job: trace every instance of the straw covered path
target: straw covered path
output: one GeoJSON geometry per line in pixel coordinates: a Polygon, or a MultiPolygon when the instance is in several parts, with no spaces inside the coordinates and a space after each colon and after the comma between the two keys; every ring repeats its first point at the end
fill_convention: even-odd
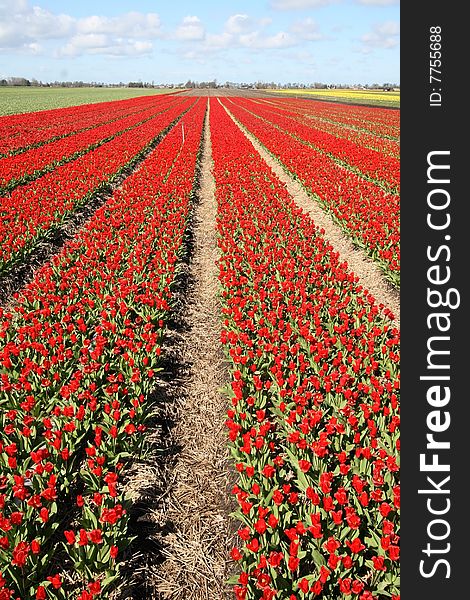
{"type": "Polygon", "coordinates": [[[164,551],[166,559],[157,575],[156,588],[163,598],[201,600],[223,598],[226,592],[225,581],[229,576],[227,563],[231,544],[231,533],[227,518],[229,495],[230,471],[224,424],[228,400],[218,390],[228,379],[220,337],[221,322],[218,289],[215,183],[211,171],[211,147],[208,112],[205,123],[199,197],[195,208],[193,225],[194,247],[190,268],[193,286],[187,307],[188,334],[183,339],[182,352],[183,360],[191,365],[185,388],[181,419],[174,432],[182,447],[175,469],[177,474],[175,484],[169,496],[167,517],[175,523],[175,531],[167,535],[164,551]]]}
{"type": "MultiPolygon", "coordinates": [[[[191,217],[187,261],[183,266],[183,284],[175,303],[175,325],[169,336],[167,351],[167,377],[163,373],[157,390],[160,426],[153,443],[156,467],[137,466],[134,481],[129,480],[130,487],[145,488],[147,494],[141,514],[137,516],[136,531],[140,532],[145,546],[141,550],[138,543],[122,576],[127,581],[116,598],[140,598],[164,600],[223,600],[230,597],[230,587],[225,583],[231,574],[232,563],[230,553],[237,527],[229,516],[233,508],[230,491],[235,479],[230,464],[225,424],[227,399],[220,390],[228,382],[228,372],[220,340],[221,316],[218,281],[215,184],[211,170],[212,162],[208,110],[204,127],[198,189],[191,217]],[[169,426],[165,429],[164,419],[169,419],[169,426]]],[[[136,499],[143,494],[136,489],[136,499]]]]}

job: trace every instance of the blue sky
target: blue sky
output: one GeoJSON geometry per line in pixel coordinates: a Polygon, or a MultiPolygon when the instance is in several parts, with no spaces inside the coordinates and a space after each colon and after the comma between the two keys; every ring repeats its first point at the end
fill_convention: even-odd
{"type": "Polygon", "coordinates": [[[190,79],[197,81],[238,82],[272,81],[283,84],[293,82],[309,84],[315,82],[343,84],[400,83],[399,48],[399,0],[279,0],[191,1],[136,0],[132,1],[0,0],[0,77],[19,76],[38,79],[47,82],[57,80],[77,80],[113,83],[139,80],[158,83],[183,83],[190,79]]]}

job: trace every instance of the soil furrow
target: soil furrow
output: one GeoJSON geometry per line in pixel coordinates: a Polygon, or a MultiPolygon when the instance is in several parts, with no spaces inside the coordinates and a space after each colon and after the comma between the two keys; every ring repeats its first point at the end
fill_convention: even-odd
{"type": "MultiPolygon", "coordinates": [[[[173,451],[168,458],[164,475],[166,489],[158,482],[157,498],[139,520],[148,524],[150,533],[149,538],[157,549],[157,560],[132,558],[135,571],[134,577],[146,599],[170,600],[222,600],[230,598],[230,587],[225,583],[231,574],[230,550],[235,536],[236,526],[228,515],[235,508],[230,498],[230,490],[235,478],[230,463],[225,427],[227,400],[219,389],[228,382],[228,373],[220,337],[221,321],[217,261],[219,253],[217,245],[215,184],[211,171],[211,149],[208,112],[205,123],[198,193],[192,213],[190,255],[186,268],[184,289],[180,295],[176,312],[177,330],[172,340],[174,359],[180,366],[179,375],[176,379],[170,377],[166,394],[177,410],[170,433],[173,451]]],[[[140,593],[131,597],[141,597],[140,593]]]]}
{"type": "Polygon", "coordinates": [[[334,153],[322,148],[314,143],[301,137],[296,133],[289,130],[271,120],[266,116],[260,115],[246,107],[242,106],[243,110],[268,125],[272,127],[287,137],[289,136],[296,141],[317,153],[328,158],[339,167],[349,173],[353,173],[362,179],[375,185],[387,193],[397,195],[397,189],[383,181],[376,179],[360,170],[360,168],[342,159],[334,153]]]}

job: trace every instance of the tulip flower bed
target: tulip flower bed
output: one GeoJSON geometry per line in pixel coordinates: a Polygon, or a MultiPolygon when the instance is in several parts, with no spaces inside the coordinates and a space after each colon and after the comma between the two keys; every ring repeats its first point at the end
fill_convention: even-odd
{"type": "Polygon", "coordinates": [[[168,110],[168,106],[158,107],[154,105],[151,107],[118,117],[107,123],[90,127],[80,133],[68,135],[41,146],[33,148],[23,153],[10,156],[0,159],[0,194],[4,194],[19,185],[35,179],[60,165],[75,159],[89,151],[109,141],[118,135],[151,119],[161,112],[168,110]]]}
{"type": "Polygon", "coordinates": [[[239,106],[238,99],[228,102],[224,98],[223,103],[243,126],[256,137],[277,160],[296,178],[300,181],[317,202],[330,213],[355,244],[364,249],[382,269],[385,275],[395,286],[399,287],[400,267],[400,239],[399,230],[400,224],[399,195],[388,193],[376,185],[341,167],[328,157],[284,133],[275,127],[255,117],[239,106]]]}
{"type": "Polygon", "coordinates": [[[0,310],[0,399],[2,428],[0,434],[0,598],[57,598],[87,600],[106,597],[118,573],[118,557],[128,543],[128,503],[121,488],[128,458],[140,452],[148,407],[146,403],[158,365],[164,327],[171,305],[171,294],[178,258],[181,254],[199,154],[206,105],[201,99],[184,115],[185,141],[176,127],[96,213],[83,230],[51,262],[40,269],[32,283],[25,288],[11,312],[0,310]]]}
{"type": "Polygon", "coordinates": [[[399,160],[400,154],[399,139],[387,137],[379,134],[373,134],[364,129],[359,129],[337,121],[328,120],[310,113],[308,115],[304,112],[293,110],[287,102],[280,106],[277,105],[273,106],[270,102],[258,100],[258,104],[273,113],[285,116],[315,130],[328,133],[338,138],[344,138],[361,147],[372,149],[395,158],[399,160]]]}
{"type": "Polygon", "coordinates": [[[241,98],[236,101],[237,105],[242,107],[268,124],[273,125],[282,132],[307,145],[327,156],[337,163],[394,193],[398,193],[399,187],[400,164],[398,159],[377,151],[360,146],[343,138],[339,138],[329,133],[320,131],[281,114],[275,114],[268,109],[250,99],[241,98]]]}
{"type": "Polygon", "coordinates": [[[232,405],[226,422],[238,480],[232,491],[238,502],[239,544],[231,551],[241,570],[233,585],[238,600],[270,599],[295,600],[322,598],[348,598],[366,600],[399,597],[399,465],[399,334],[387,313],[383,312],[334,252],[311,220],[297,208],[281,183],[216,100],[211,100],[211,130],[217,203],[223,311],[224,317],[222,337],[231,366],[231,383],[228,390],[232,405]]]}
{"type": "Polygon", "coordinates": [[[114,118],[128,115],[153,106],[159,106],[163,108],[174,102],[175,96],[169,95],[143,97],[118,101],[70,107],[71,108],[49,110],[23,114],[18,114],[0,117],[0,156],[4,156],[19,153],[31,148],[39,146],[110,121],[114,118]]]}
{"type": "Polygon", "coordinates": [[[395,110],[386,109],[374,107],[347,106],[336,105],[332,103],[328,102],[294,99],[284,100],[277,99],[272,102],[280,106],[285,106],[287,101],[291,108],[297,110],[308,116],[310,115],[347,125],[379,135],[398,140],[400,135],[400,112],[395,110]]]}
{"type": "Polygon", "coordinates": [[[135,163],[146,150],[194,103],[194,99],[181,98],[168,110],[117,136],[107,143],[91,151],[72,162],[61,166],[37,180],[14,190],[10,196],[0,199],[0,276],[4,276],[14,264],[25,260],[41,240],[47,240],[73,212],[90,200],[91,196],[109,189],[110,184],[125,170],[135,163]]]}

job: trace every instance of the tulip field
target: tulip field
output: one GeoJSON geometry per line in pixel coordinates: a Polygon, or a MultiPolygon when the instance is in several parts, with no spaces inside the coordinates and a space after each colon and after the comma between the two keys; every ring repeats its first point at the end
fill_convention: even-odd
{"type": "Polygon", "coordinates": [[[234,600],[399,599],[400,497],[399,468],[399,388],[400,332],[393,312],[366,289],[311,217],[303,211],[245,134],[253,135],[287,175],[301,184],[311,203],[319,206],[360,253],[378,267],[386,285],[398,293],[400,272],[399,161],[399,111],[286,97],[202,96],[177,93],[157,95],[0,117],[0,288],[8,289],[22,264],[36,264],[33,275],[15,288],[0,308],[0,599],[117,599],[127,572],[122,566],[134,548],[129,522],[133,507],[125,486],[133,461],[141,455],[148,437],[150,401],[166,359],[166,342],[176,314],[175,291],[184,261],[190,261],[193,215],[200,198],[203,149],[210,145],[216,219],[220,341],[228,369],[220,399],[225,405],[224,429],[234,485],[226,493],[235,511],[226,517],[234,539],[226,558],[231,575],[227,585],[234,600]],[[39,263],[42,249],[72,223],[75,213],[96,201],[96,208],[62,245],[39,263]]]}

